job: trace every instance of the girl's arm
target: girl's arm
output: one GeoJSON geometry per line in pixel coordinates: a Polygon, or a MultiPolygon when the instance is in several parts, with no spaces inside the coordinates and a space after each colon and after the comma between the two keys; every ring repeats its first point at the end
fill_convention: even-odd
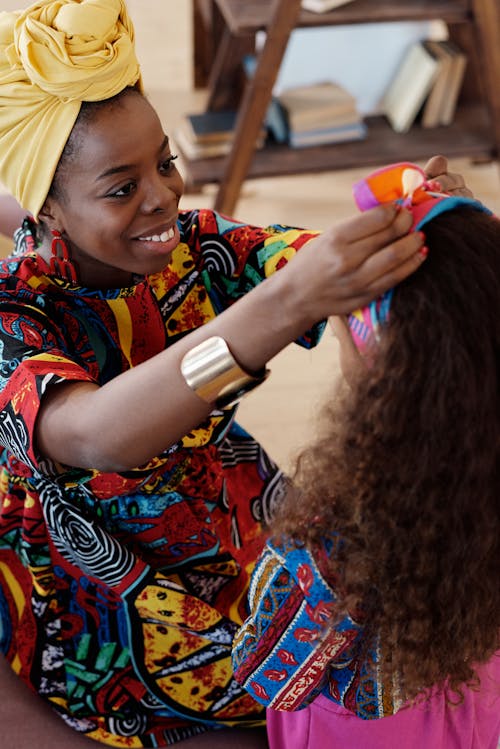
{"type": "Polygon", "coordinates": [[[347,615],[331,627],[329,622],[336,595],[323,578],[313,557],[305,548],[286,540],[280,547],[268,542],[253,574],[249,596],[250,615],[236,636],[233,647],[233,663],[235,678],[256,700],[273,709],[291,711],[305,707],[325,688],[329,680],[330,665],[334,664],[334,681],[338,679],[338,703],[345,697],[341,685],[354,683],[358,665],[353,653],[362,633],[361,626],[347,615]]]}

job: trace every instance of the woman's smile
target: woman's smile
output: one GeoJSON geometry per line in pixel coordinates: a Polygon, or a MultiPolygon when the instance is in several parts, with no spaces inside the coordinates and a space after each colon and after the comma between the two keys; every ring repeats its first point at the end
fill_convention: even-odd
{"type": "Polygon", "coordinates": [[[179,230],[176,224],[166,229],[148,232],[141,236],[137,236],[136,240],[144,251],[151,253],[166,254],[171,254],[179,242],[180,238],[179,230]]]}

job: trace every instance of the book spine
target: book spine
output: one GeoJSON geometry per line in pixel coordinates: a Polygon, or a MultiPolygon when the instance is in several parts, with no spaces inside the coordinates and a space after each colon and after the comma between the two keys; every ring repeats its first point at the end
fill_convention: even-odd
{"type": "Polygon", "coordinates": [[[334,128],[327,130],[320,130],[298,133],[290,132],[289,146],[297,148],[315,145],[325,145],[350,141],[361,140],[365,138],[367,134],[367,126],[363,123],[354,127],[334,128]]]}

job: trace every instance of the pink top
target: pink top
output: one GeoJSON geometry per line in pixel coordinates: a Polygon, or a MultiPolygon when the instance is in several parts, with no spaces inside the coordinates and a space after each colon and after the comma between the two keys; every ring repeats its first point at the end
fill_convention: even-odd
{"type": "Polygon", "coordinates": [[[267,714],[268,733],[270,749],[320,749],[326,745],[330,749],[494,749],[499,748],[500,728],[500,651],[487,664],[477,670],[481,679],[481,687],[479,691],[464,689],[464,702],[457,707],[448,706],[442,694],[435,695],[425,704],[402,710],[393,715],[376,720],[363,720],[322,694],[307,708],[294,712],[281,712],[268,709],[267,714]]]}

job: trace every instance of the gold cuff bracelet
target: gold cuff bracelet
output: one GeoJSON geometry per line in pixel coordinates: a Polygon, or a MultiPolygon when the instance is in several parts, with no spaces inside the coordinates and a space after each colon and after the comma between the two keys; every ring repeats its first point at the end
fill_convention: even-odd
{"type": "Polygon", "coordinates": [[[253,375],[242,369],[232,355],[226,342],[222,337],[216,336],[207,339],[193,348],[185,354],[181,362],[181,372],[187,384],[201,399],[210,404],[214,403],[219,408],[224,408],[234,404],[245,394],[263,382],[271,372],[266,367],[253,375]]]}

